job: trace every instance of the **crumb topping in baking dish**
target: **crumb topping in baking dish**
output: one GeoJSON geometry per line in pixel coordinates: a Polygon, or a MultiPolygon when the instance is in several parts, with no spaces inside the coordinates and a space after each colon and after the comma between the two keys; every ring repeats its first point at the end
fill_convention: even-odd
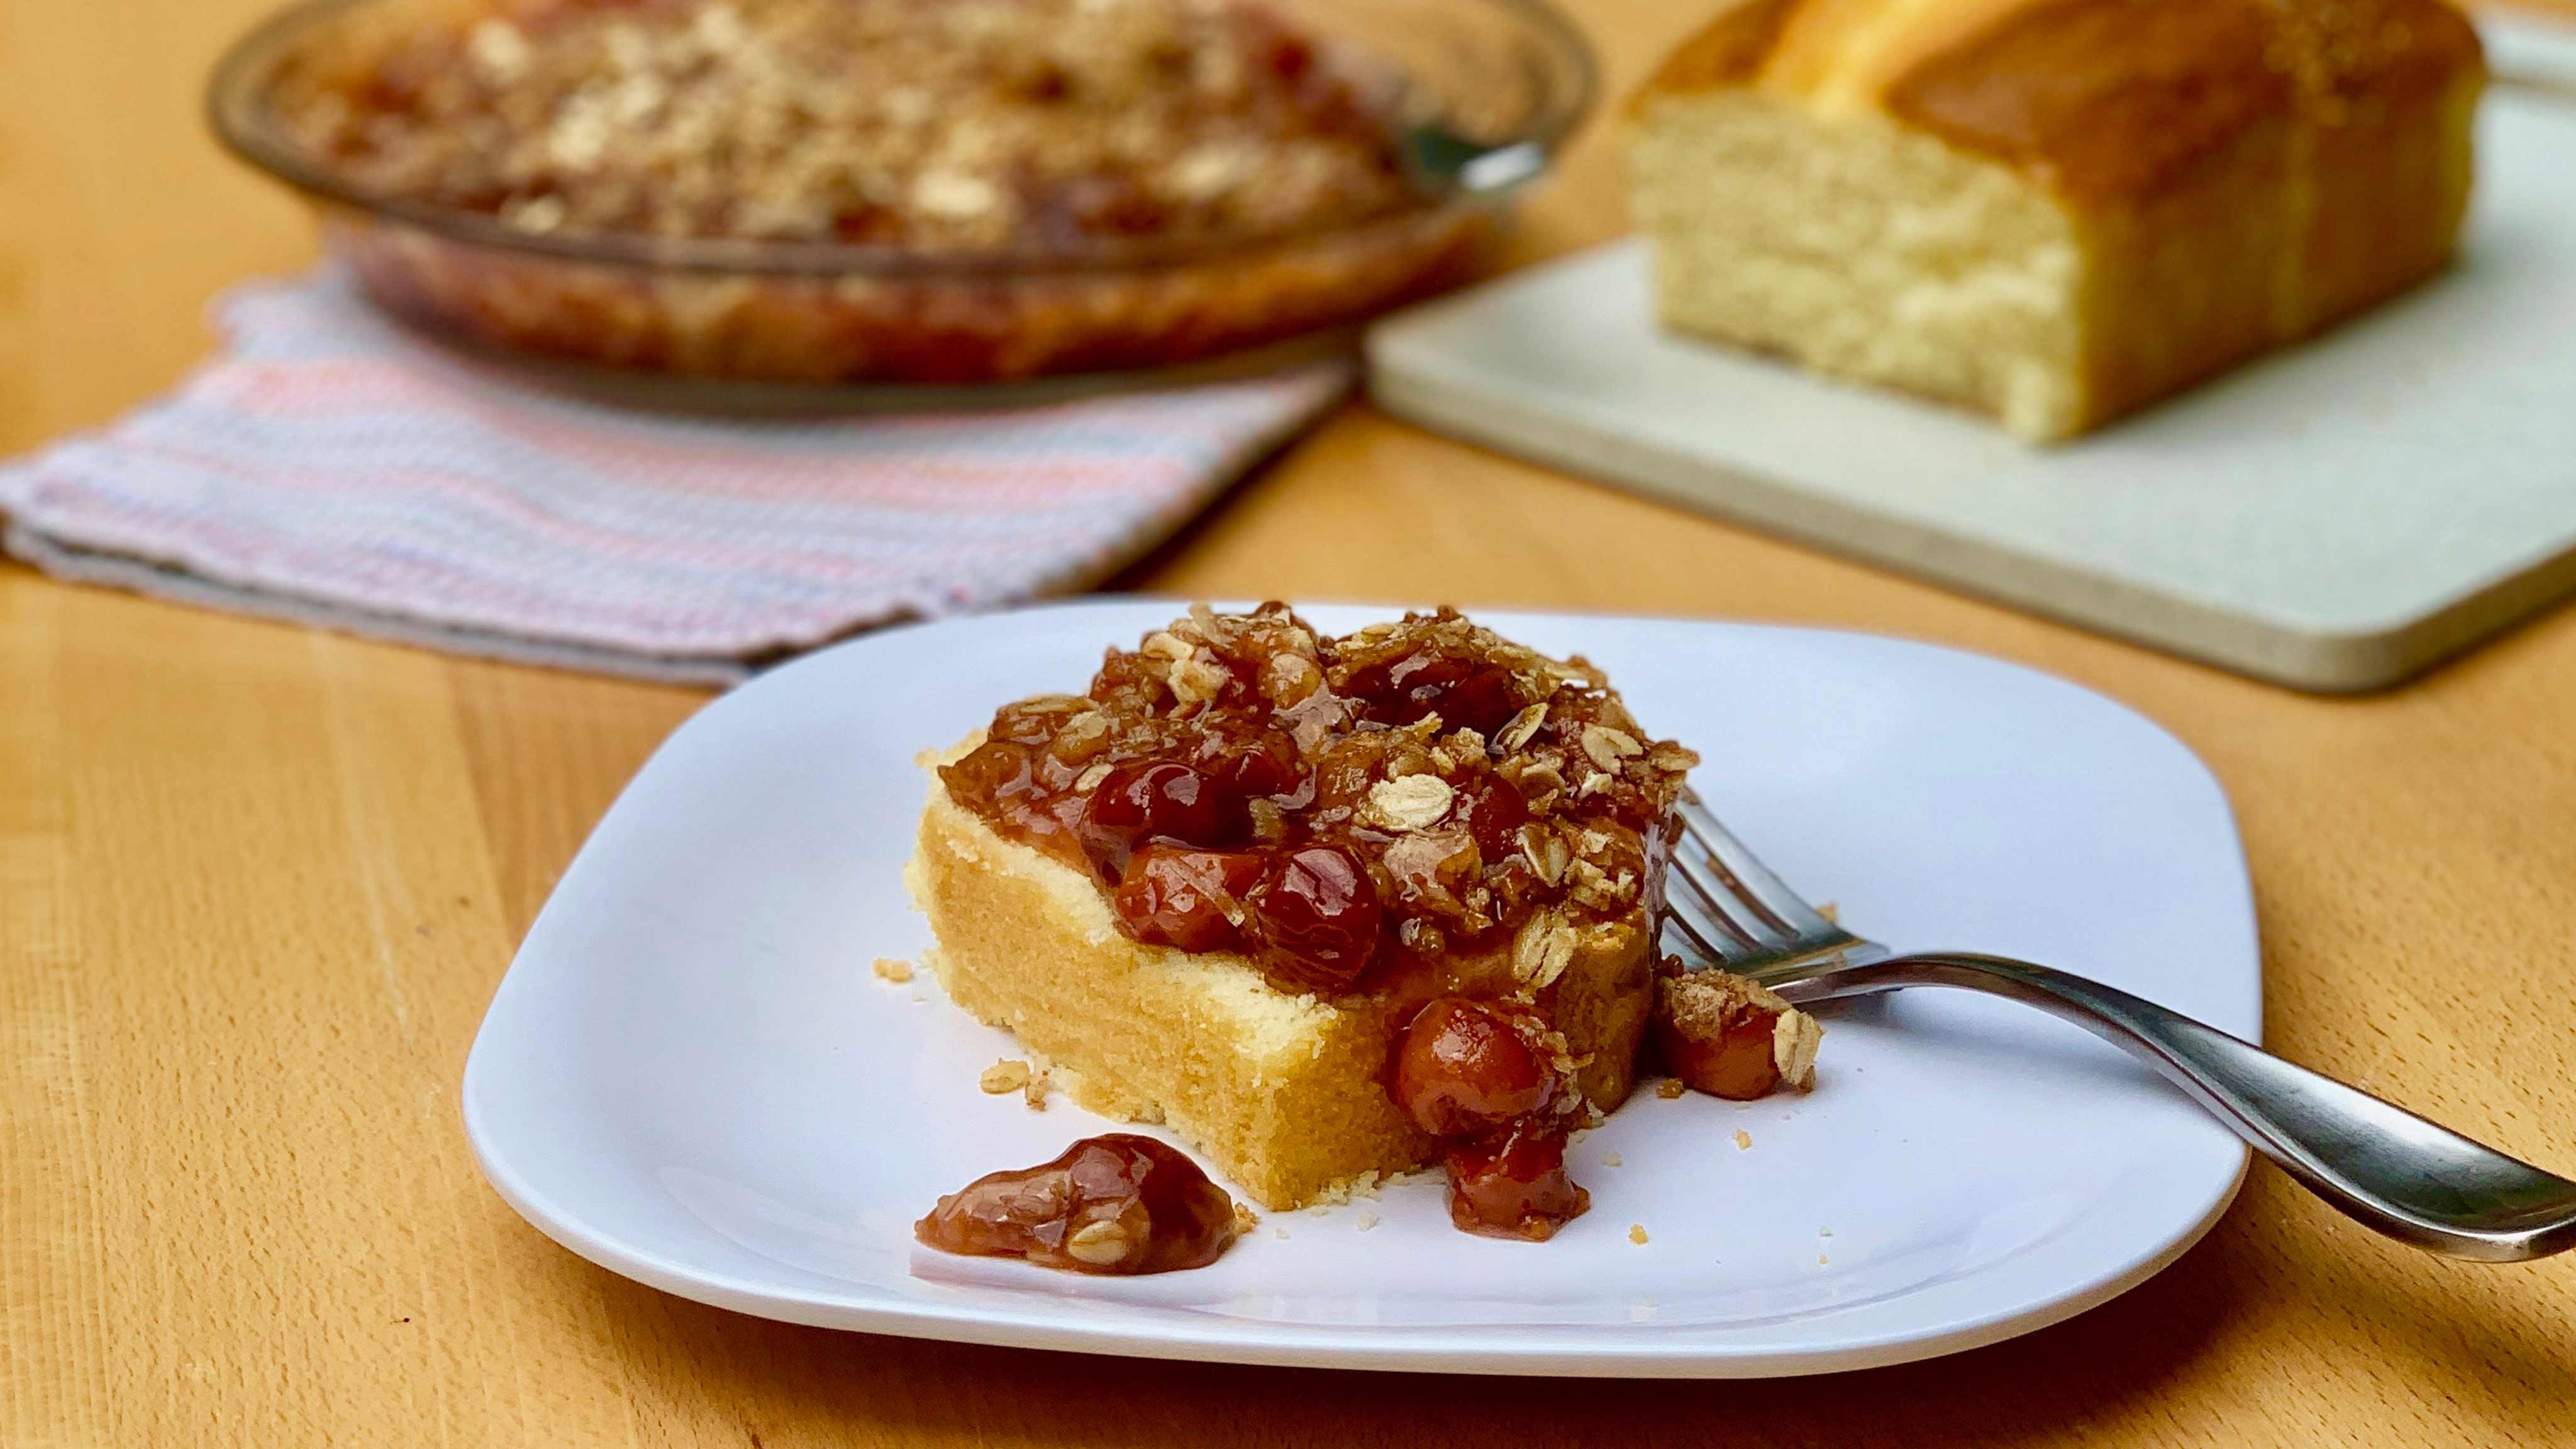
{"type": "Polygon", "coordinates": [[[487,0],[364,47],[344,46],[307,57],[277,100],[295,143],[370,193],[485,212],[530,235],[569,231],[875,244],[929,252],[1051,253],[1105,240],[1258,237],[1370,216],[1411,199],[1392,124],[1398,77],[1241,0],[487,0]]]}

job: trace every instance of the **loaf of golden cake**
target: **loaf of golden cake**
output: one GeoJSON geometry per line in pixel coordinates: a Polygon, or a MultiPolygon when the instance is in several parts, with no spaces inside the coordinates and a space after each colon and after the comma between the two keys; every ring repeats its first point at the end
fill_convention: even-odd
{"type": "Polygon", "coordinates": [[[1630,106],[1635,217],[1652,244],[1659,319],[1672,329],[1779,353],[1813,368],[1987,411],[2032,441],[2069,437],[2398,294],[2446,264],[2471,190],[2473,112],[2486,75],[2476,34],[2443,0],[1739,0],[1675,51],[1630,106]]]}
{"type": "MultiPolygon", "coordinates": [[[[1420,999],[1386,991],[1336,1000],[1279,989],[1250,959],[1233,952],[1193,953],[1142,944],[1118,932],[1098,889],[1077,870],[997,832],[952,801],[934,778],[906,881],[938,940],[926,961],[951,999],[981,1021],[1013,1032],[1077,1103],[1114,1120],[1168,1124],[1262,1206],[1280,1211],[1332,1200],[1433,1160],[1438,1144],[1408,1120],[1386,1091],[1389,1049],[1420,999]]],[[[1626,1099],[1654,994],[1648,931],[1641,911],[1632,930],[1579,933],[1550,993],[1552,1022],[1583,1062],[1576,1077],[1587,1101],[1606,1112],[1626,1099]]],[[[1506,951],[1489,968],[1508,981],[1514,964],[1506,951]]]]}

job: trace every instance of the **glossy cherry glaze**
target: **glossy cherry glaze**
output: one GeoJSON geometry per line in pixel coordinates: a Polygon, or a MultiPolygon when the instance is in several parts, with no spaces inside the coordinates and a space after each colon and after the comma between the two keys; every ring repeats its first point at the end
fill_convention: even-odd
{"type": "Polygon", "coordinates": [[[964,1255],[1019,1257],[1039,1266],[1092,1274],[1143,1274],[1202,1267],[1220,1257],[1238,1233],[1232,1199],[1187,1157],[1157,1140],[1131,1134],[1109,1134],[1075,1142],[1054,1160],[1033,1168],[991,1173],[940,1199],[933,1211],[915,1224],[915,1238],[933,1249],[964,1255]]]}

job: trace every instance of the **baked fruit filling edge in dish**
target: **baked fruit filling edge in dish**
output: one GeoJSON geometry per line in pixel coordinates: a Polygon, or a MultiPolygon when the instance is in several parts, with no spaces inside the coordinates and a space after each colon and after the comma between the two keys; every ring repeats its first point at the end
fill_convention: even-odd
{"type": "MultiPolygon", "coordinates": [[[[1001,707],[987,727],[940,755],[907,880],[939,943],[926,963],[970,1014],[1014,1032],[1077,1102],[1108,1117],[1167,1124],[1265,1208],[1331,1203],[1436,1161],[1447,1173],[1453,1222],[1470,1232],[1543,1241],[1589,1205],[1564,1168],[1567,1138],[1624,1102],[1645,1059],[1701,1090],[1741,1098],[1811,1082],[1817,1024],[1757,985],[1660,956],[1655,937],[1679,794],[1696,754],[1646,733],[1597,667],[1538,654],[1443,608],[1332,639],[1275,602],[1239,615],[1199,607],[1129,650],[1111,648],[1084,695],[1041,695],[1001,707]]],[[[1116,1185],[1169,1167],[1078,1145],[1054,1165],[991,1177],[945,1199],[917,1231],[931,1247],[1018,1255],[1084,1271],[1153,1271],[1160,1226],[1116,1185]],[[1088,1228],[1102,1263],[1067,1262],[1061,1244],[1088,1228]]],[[[1192,1204],[1173,1231],[1197,1243],[1222,1212],[1166,1185],[1163,1198],[1192,1204]]]]}

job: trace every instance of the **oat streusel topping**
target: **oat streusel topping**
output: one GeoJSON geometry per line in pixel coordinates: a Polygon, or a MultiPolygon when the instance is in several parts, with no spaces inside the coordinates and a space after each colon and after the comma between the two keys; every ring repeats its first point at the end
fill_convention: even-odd
{"type": "Polygon", "coordinates": [[[314,61],[280,93],[280,110],[298,144],[372,193],[484,211],[531,235],[567,231],[882,244],[927,252],[1055,252],[1122,238],[1200,239],[1269,234],[1387,212],[1409,197],[1388,118],[1396,101],[1393,73],[1308,38],[1265,10],[1234,0],[489,0],[478,19],[423,28],[359,63],[314,61]]]}
{"type": "Polygon", "coordinates": [[[1282,987],[1331,994],[1370,989],[1401,964],[1473,956],[1501,963],[1524,1000],[1544,992],[1580,952],[1649,927],[1676,794],[1696,755],[1648,735],[1588,662],[1543,657],[1445,609],[1327,639],[1277,603],[1240,616],[1200,608],[1129,650],[1111,650],[1085,695],[1041,696],[1002,708],[978,748],[940,772],[951,797],[1001,831],[1091,874],[1125,930],[1148,943],[1249,953],[1282,987]]]}

